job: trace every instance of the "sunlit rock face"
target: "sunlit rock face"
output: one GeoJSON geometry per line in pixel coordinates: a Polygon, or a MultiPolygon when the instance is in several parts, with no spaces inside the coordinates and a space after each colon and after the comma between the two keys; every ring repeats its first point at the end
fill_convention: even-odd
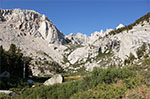
{"type": "Polygon", "coordinates": [[[83,45],[87,44],[87,43],[89,39],[89,37],[85,34],[79,33],[75,34],[71,33],[69,35],[65,36],[68,40],[69,39],[72,44],[78,44],[83,45]]]}
{"type": "Polygon", "coordinates": [[[47,41],[49,42],[47,43],[54,44],[65,44],[66,42],[64,38],[64,35],[57,29],[55,25],[53,25],[51,21],[47,19],[48,18],[44,15],[42,15],[34,11],[30,10],[12,9],[14,10],[2,10],[1,8],[0,13],[0,19],[1,24],[9,25],[14,29],[19,31],[21,36],[21,34],[26,35],[30,35],[36,37],[40,37],[47,41]]]}

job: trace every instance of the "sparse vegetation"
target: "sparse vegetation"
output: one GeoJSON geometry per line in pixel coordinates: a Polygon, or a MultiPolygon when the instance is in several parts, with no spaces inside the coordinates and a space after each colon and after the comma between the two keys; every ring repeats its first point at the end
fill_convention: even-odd
{"type": "Polygon", "coordinates": [[[128,59],[125,59],[124,62],[125,65],[132,64],[134,63],[132,62],[136,59],[135,56],[131,53],[130,52],[128,59]]]}
{"type": "Polygon", "coordinates": [[[68,61],[69,63],[69,61],[65,55],[63,59],[63,64],[66,64],[68,61]]]}
{"type": "Polygon", "coordinates": [[[53,62],[45,60],[40,60],[42,61],[35,61],[35,65],[39,66],[38,67],[38,71],[39,70],[42,72],[40,73],[44,73],[44,70],[48,70],[48,71],[56,73],[60,73],[64,72],[63,68],[57,63],[53,61],[53,62]]]}
{"type": "Polygon", "coordinates": [[[146,44],[144,42],[143,45],[139,48],[138,49],[136,53],[139,60],[142,56],[143,56],[146,50],[146,44]]]}

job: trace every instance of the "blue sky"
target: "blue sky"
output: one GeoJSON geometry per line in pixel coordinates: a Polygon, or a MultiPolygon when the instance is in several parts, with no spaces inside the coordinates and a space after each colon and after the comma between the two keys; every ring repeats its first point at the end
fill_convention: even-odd
{"type": "Polygon", "coordinates": [[[42,14],[45,14],[56,26],[56,27],[66,35],[70,33],[75,33],[79,32],[84,33],[88,35],[96,31],[100,31],[100,29],[104,29],[105,30],[108,28],[114,28],[121,23],[125,25],[132,23],[137,19],[149,12],[150,12],[150,0],[0,0],[0,8],[5,9],[10,9],[17,8],[34,10],[42,14]]]}

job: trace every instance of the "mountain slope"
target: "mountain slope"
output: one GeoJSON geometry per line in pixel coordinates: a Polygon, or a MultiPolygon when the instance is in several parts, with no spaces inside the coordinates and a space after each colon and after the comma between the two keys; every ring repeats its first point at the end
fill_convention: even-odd
{"type": "MultiPolygon", "coordinates": [[[[65,47],[61,45],[66,44],[66,41],[63,34],[57,29],[55,25],[53,25],[51,21],[47,19],[45,15],[41,15],[38,13],[34,11],[30,10],[15,9],[11,10],[5,10],[1,9],[0,12],[0,45],[2,45],[5,49],[9,49],[10,44],[14,44],[22,50],[25,56],[26,55],[32,57],[35,62],[38,61],[44,60],[45,58],[45,61],[55,62],[59,64],[61,64],[61,63],[63,59],[63,55],[62,50],[66,49],[65,48],[65,47]],[[62,51],[55,49],[58,47],[58,45],[61,50],[62,51]]],[[[38,69],[35,68],[35,73],[38,69]]],[[[33,64],[35,64],[34,61],[33,64]]]]}
{"type": "Polygon", "coordinates": [[[14,10],[2,10],[1,8],[0,12],[0,16],[1,24],[10,26],[12,28],[16,30],[18,30],[18,32],[21,32],[17,35],[19,36],[26,35],[30,35],[34,37],[39,37],[43,38],[43,39],[48,41],[48,43],[52,44],[54,43],[59,44],[57,43],[64,44],[66,43],[64,37],[64,35],[54,26],[50,20],[49,21],[45,15],[41,15],[38,13],[34,11],[30,10],[12,9],[14,10]]]}

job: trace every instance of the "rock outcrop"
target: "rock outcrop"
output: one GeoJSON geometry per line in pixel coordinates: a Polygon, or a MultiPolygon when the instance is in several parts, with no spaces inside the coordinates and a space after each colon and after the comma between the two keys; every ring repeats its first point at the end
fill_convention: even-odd
{"type": "Polygon", "coordinates": [[[6,71],[2,72],[0,75],[0,79],[1,77],[4,78],[9,78],[10,77],[10,73],[6,71]]]}
{"type": "Polygon", "coordinates": [[[7,90],[0,90],[0,93],[5,94],[11,95],[9,96],[15,95],[15,92],[7,90]]]}

